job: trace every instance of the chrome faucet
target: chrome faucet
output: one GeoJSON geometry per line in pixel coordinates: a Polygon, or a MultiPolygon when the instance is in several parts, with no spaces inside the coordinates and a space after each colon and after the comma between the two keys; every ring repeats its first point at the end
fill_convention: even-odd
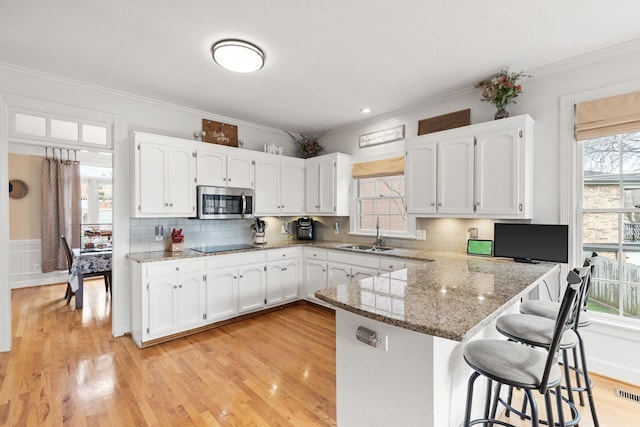
{"type": "Polygon", "coordinates": [[[379,224],[379,217],[377,217],[376,220],[376,239],[372,246],[375,248],[380,247],[382,246],[384,237],[380,231],[379,224]]]}

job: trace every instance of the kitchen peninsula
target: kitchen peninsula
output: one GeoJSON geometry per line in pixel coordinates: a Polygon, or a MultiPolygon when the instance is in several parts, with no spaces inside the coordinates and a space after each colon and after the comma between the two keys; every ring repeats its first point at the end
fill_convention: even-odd
{"type": "Polygon", "coordinates": [[[463,360],[462,351],[465,341],[495,336],[495,320],[499,315],[516,310],[521,298],[544,281],[557,280],[560,268],[554,264],[522,264],[502,259],[472,257],[454,253],[435,252],[427,254],[431,262],[316,292],[317,298],[336,307],[336,354],[337,424],[342,427],[359,426],[457,426],[462,424],[467,381],[470,371],[463,360]],[[376,348],[357,341],[356,332],[360,326],[376,333],[376,348]]]}

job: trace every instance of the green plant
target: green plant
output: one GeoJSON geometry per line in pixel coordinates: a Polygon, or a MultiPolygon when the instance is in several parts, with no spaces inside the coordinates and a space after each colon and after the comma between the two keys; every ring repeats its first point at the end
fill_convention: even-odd
{"type": "Polygon", "coordinates": [[[482,88],[482,101],[490,103],[494,105],[498,108],[504,108],[510,103],[517,103],[513,100],[523,91],[521,85],[517,84],[518,80],[526,77],[529,78],[533,76],[525,75],[523,71],[517,72],[509,72],[507,67],[499,72],[492,78],[479,82],[475,87],[482,88]]]}

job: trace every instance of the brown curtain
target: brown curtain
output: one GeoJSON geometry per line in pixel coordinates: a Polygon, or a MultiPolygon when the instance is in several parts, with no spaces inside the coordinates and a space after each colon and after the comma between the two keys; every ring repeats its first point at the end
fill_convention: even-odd
{"type": "Polygon", "coordinates": [[[80,167],[79,162],[59,159],[54,157],[43,159],[42,172],[42,273],[67,269],[66,257],[61,245],[61,236],[65,236],[72,249],[80,246],[81,207],[80,192],[80,167]]]}
{"type": "Polygon", "coordinates": [[[404,174],[404,157],[395,157],[378,160],[353,164],[352,171],[352,177],[357,179],[400,175],[404,174]]]}
{"type": "Polygon", "coordinates": [[[640,130],[640,91],[627,94],[604,98],[576,104],[576,140],[583,140],[596,138],[623,133],[634,132],[640,130]]]}

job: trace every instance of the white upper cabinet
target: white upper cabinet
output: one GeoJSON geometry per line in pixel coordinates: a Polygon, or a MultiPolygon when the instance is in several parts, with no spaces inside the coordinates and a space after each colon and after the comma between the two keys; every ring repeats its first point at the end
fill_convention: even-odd
{"type": "Polygon", "coordinates": [[[254,188],[254,167],[255,155],[249,150],[245,150],[241,149],[202,143],[197,145],[197,185],[244,188],[254,188]]]}
{"type": "Polygon", "coordinates": [[[170,137],[134,132],[131,137],[134,161],[133,217],[193,217],[196,213],[195,173],[196,169],[195,147],[193,142],[170,137]]]}
{"type": "Polygon", "coordinates": [[[305,213],[312,215],[326,215],[349,216],[349,195],[351,175],[351,157],[340,152],[307,159],[305,161],[305,213]]]}
{"type": "Polygon", "coordinates": [[[474,206],[474,137],[460,137],[455,139],[438,142],[437,171],[437,209],[439,213],[447,215],[466,215],[473,214],[474,206]]]}
{"type": "Polygon", "coordinates": [[[425,216],[509,218],[531,218],[532,210],[533,132],[534,121],[529,115],[523,115],[510,118],[458,128],[408,139],[405,143],[406,150],[405,171],[407,190],[407,212],[425,216]]]}
{"type": "Polygon", "coordinates": [[[255,169],[255,204],[254,209],[255,215],[295,215],[303,213],[304,195],[304,163],[302,159],[273,155],[267,155],[256,158],[255,169]]]}

